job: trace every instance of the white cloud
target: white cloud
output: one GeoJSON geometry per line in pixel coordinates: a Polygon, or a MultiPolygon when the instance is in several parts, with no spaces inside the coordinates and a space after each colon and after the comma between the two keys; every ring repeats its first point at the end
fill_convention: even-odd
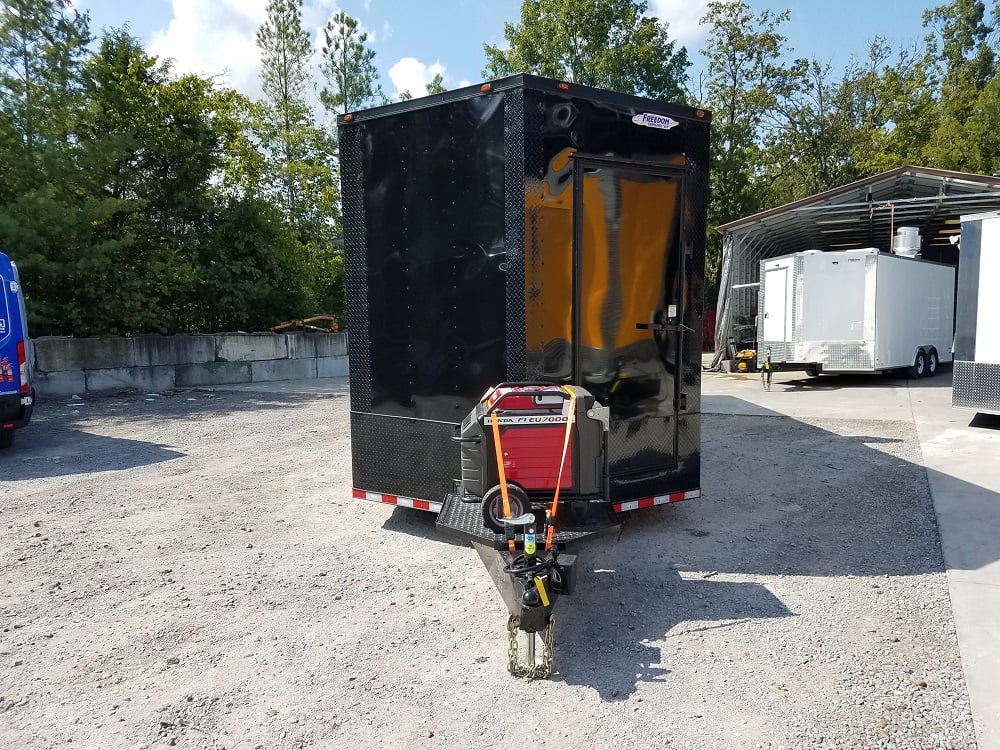
{"type": "MultiPolygon", "coordinates": [[[[150,53],[162,58],[173,58],[174,72],[180,74],[192,73],[211,76],[223,76],[222,83],[256,99],[262,96],[260,77],[260,51],[256,44],[256,32],[266,19],[267,0],[172,0],[173,17],[166,28],[153,32],[147,48],[150,53]]],[[[306,0],[303,5],[303,27],[311,33],[317,51],[323,42],[322,30],[331,16],[339,10],[336,0],[306,0]]],[[[314,81],[321,81],[318,52],[312,59],[314,81]]],[[[369,32],[370,42],[375,35],[369,32]]]]}
{"type": "Polygon", "coordinates": [[[707,36],[708,29],[700,25],[700,20],[705,14],[709,0],[651,0],[651,11],[656,16],[669,24],[668,30],[670,37],[688,48],[689,56],[697,52],[707,36]]]}
{"type": "Polygon", "coordinates": [[[210,76],[223,76],[226,84],[248,95],[257,96],[260,91],[259,68],[259,52],[255,40],[256,31],[266,18],[266,0],[172,0],[173,16],[166,29],[153,32],[147,49],[150,53],[161,58],[174,59],[174,72],[180,74],[192,73],[210,76]]]}
{"type": "Polygon", "coordinates": [[[445,68],[440,61],[427,65],[412,57],[403,57],[390,67],[388,74],[396,90],[392,96],[398,98],[402,92],[406,91],[415,97],[426,96],[426,87],[438,73],[444,76],[445,68]]]}

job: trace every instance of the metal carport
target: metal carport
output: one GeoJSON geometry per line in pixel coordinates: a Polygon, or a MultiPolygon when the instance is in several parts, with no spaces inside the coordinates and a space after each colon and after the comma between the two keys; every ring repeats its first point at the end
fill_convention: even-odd
{"type": "Polygon", "coordinates": [[[923,240],[922,255],[926,259],[958,265],[959,251],[949,238],[960,232],[960,215],[1000,210],[1000,176],[987,176],[913,166],[905,166],[719,226],[717,230],[723,234],[723,251],[716,319],[715,346],[717,354],[713,365],[719,366],[731,333],[741,327],[755,325],[760,260],[811,249],[823,251],[873,247],[890,252],[894,233],[898,227],[918,227],[923,240]]]}

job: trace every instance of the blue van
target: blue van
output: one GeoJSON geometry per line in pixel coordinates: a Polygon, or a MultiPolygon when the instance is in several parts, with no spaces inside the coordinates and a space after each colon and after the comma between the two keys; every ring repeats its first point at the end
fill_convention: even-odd
{"type": "Polygon", "coordinates": [[[24,301],[16,266],[6,255],[0,252],[0,449],[9,447],[13,444],[14,429],[27,425],[31,417],[34,400],[34,391],[32,384],[31,344],[28,334],[24,301]]]}

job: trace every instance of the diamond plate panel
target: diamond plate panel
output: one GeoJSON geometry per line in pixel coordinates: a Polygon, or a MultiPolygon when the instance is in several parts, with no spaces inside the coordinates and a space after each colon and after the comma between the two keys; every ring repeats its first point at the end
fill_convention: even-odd
{"type": "Polygon", "coordinates": [[[526,350],[525,275],[525,203],[526,199],[525,176],[525,147],[526,133],[524,88],[506,93],[504,104],[504,191],[505,231],[504,235],[506,282],[506,357],[507,381],[529,380],[526,350]]]}
{"type": "Polygon", "coordinates": [[[981,412],[1000,414],[1000,364],[956,361],[953,366],[953,407],[972,409],[981,412]]]}
{"type": "Polygon", "coordinates": [[[1000,413],[1000,364],[976,362],[974,368],[973,380],[974,384],[973,397],[979,405],[979,410],[1000,413]]]}
{"type": "Polygon", "coordinates": [[[349,331],[348,348],[350,363],[350,397],[352,410],[371,410],[371,369],[368,303],[368,288],[366,272],[366,253],[361,142],[361,130],[358,126],[342,125],[339,130],[345,263],[345,275],[349,331]]]}
{"type": "Polygon", "coordinates": [[[969,361],[961,361],[955,360],[953,365],[952,403],[953,407],[970,409],[975,408],[974,397],[974,380],[975,362],[969,361]]]}
{"type": "Polygon", "coordinates": [[[353,486],[359,489],[406,496],[440,503],[453,488],[460,471],[460,455],[459,444],[451,439],[455,432],[455,424],[435,422],[351,411],[351,424],[353,486]]]}
{"type": "Polygon", "coordinates": [[[809,363],[816,362],[821,363],[825,370],[840,371],[873,370],[875,366],[875,358],[873,348],[869,342],[853,342],[833,341],[829,342],[811,341],[809,342],[797,342],[794,346],[794,357],[792,361],[809,363]]]}

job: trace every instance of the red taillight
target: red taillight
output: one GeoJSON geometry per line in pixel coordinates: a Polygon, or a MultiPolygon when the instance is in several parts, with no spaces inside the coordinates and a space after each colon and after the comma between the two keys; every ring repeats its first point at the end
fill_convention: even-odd
{"type": "Polygon", "coordinates": [[[20,394],[25,395],[29,394],[28,371],[28,365],[26,357],[26,346],[24,340],[17,342],[17,355],[19,368],[20,386],[20,394]]]}

